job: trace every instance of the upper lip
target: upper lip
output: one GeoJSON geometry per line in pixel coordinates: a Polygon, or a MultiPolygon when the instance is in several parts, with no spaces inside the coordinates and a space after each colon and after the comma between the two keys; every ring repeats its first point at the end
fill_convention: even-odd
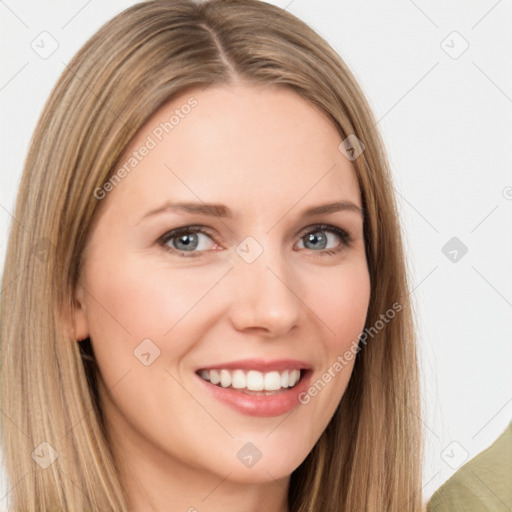
{"type": "Polygon", "coordinates": [[[254,370],[262,372],[277,371],[283,371],[287,369],[310,369],[312,365],[304,361],[293,359],[276,359],[272,360],[264,359],[245,359],[236,361],[224,362],[198,368],[197,371],[215,369],[235,369],[254,370]]]}

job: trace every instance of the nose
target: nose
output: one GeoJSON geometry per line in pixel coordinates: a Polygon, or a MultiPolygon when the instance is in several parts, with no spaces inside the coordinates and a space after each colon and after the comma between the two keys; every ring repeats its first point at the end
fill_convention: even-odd
{"type": "Polygon", "coordinates": [[[299,280],[293,277],[290,265],[285,262],[281,256],[265,251],[255,262],[247,263],[241,259],[237,261],[231,275],[232,282],[235,288],[231,296],[230,311],[230,318],[233,325],[237,330],[262,335],[271,338],[284,337],[299,324],[302,303],[297,291],[299,280]]]}

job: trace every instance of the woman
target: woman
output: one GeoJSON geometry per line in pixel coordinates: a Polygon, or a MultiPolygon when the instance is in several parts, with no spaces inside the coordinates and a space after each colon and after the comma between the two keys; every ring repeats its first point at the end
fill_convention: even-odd
{"type": "Polygon", "coordinates": [[[156,0],[132,6],[101,28],[69,64],[52,93],[37,126],[26,163],[7,252],[2,299],[2,442],[13,510],[141,510],[393,511],[421,509],[419,408],[416,353],[403,251],[389,170],[376,124],[360,89],[339,56],[317,34],[287,12],[255,0],[205,2],[156,0]]]}

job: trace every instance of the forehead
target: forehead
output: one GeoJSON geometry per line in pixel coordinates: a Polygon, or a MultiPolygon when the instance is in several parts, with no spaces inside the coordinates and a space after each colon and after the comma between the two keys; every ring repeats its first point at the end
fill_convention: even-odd
{"type": "Polygon", "coordinates": [[[125,168],[125,177],[112,194],[120,201],[124,199],[142,204],[148,204],[175,198],[182,200],[197,200],[230,204],[235,208],[263,205],[290,206],[302,197],[308,196],[313,201],[319,199],[350,199],[360,205],[359,189],[354,170],[350,162],[338,149],[341,137],[325,113],[292,91],[282,87],[239,86],[218,86],[192,90],[178,95],[159,109],[139,131],[118,162],[116,169],[125,168]]]}

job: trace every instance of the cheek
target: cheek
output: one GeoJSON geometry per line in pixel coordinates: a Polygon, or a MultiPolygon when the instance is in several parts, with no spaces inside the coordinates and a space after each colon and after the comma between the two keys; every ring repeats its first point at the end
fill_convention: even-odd
{"type": "Polygon", "coordinates": [[[214,316],[214,305],[209,300],[202,300],[227,270],[223,268],[205,270],[199,267],[168,270],[163,263],[148,265],[142,258],[132,257],[115,258],[102,256],[102,264],[96,264],[100,259],[92,260],[86,275],[85,286],[87,290],[87,313],[91,339],[103,380],[110,389],[130,370],[130,379],[137,379],[140,385],[157,386],[161,385],[153,380],[156,374],[169,377],[163,370],[171,365],[178,364],[193,347],[196,340],[202,337],[210,319],[214,316]]]}
{"type": "Polygon", "coordinates": [[[96,327],[97,334],[102,335],[104,329],[124,333],[123,339],[129,335],[133,341],[154,337],[159,338],[166,334],[185,317],[191,314],[203,297],[222,274],[200,269],[175,269],[170,273],[168,269],[153,265],[143,264],[138,260],[125,257],[120,264],[96,266],[89,275],[88,286],[94,299],[89,301],[88,317],[96,327]]]}
{"type": "Polygon", "coordinates": [[[340,398],[348,382],[351,372],[360,335],[364,329],[370,298],[371,288],[368,270],[365,260],[359,259],[341,266],[325,274],[322,280],[320,275],[308,275],[305,289],[310,290],[306,296],[304,302],[312,310],[318,326],[322,326],[323,336],[323,355],[322,366],[324,371],[333,366],[347,351],[351,351],[350,359],[343,363],[343,376],[336,379],[336,383],[331,389],[336,388],[340,398]]]}
{"type": "MultiPolygon", "coordinates": [[[[314,311],[318,313],[325,328],[324,343],[325,357],[319,377],[326,383],[329,390],[323,394],[317,405],[322,404],[325,422],[333,414],[344,393],[350,379],[355,361],[360,334],[364,329],[370,298],[370,280],[367,267],[363,259],[353,264],[340,267],[339,272],[332,272],[329,279],[325,279],[325,284],[317,293],[314,311]]],[[[321,384],[317,389],[324,389],[321,384]]]]}
{"type": "Polygon", "coordinates": [[[319,317],[324,325],[326,330],[325,340],[331,350],[346,350],[354,340],[358,340],[359,334],[363,331],[370,299],[370,282],[369,275],[366,265],[362,263],[339,268],[339,272],[332,272],[328,279],[324,279],[321,287],[316,287],[316,291],[312,296],[312,300],[315,306],[312,308],[319,317]]]}
{"type": "Polygon", "coordinates": [[[333,416],[344,394],[350,379],[355,362],[359,336],[364,328],[370,297],[370,280],[365,260],[357,259],[330,271],[324,275],[324,279],[320,281],[320,275],[308,275],[308,290],[316,290],[307,295],[307,305],[314,311],[317,325],[322,327],[322,343],[318,351],[321,363],[307,390],[298,398],[302,405],[298,411],[303,437],[312,447],[333,416]],[[318,286],[319,281],[323,286],[318,286]]]}

